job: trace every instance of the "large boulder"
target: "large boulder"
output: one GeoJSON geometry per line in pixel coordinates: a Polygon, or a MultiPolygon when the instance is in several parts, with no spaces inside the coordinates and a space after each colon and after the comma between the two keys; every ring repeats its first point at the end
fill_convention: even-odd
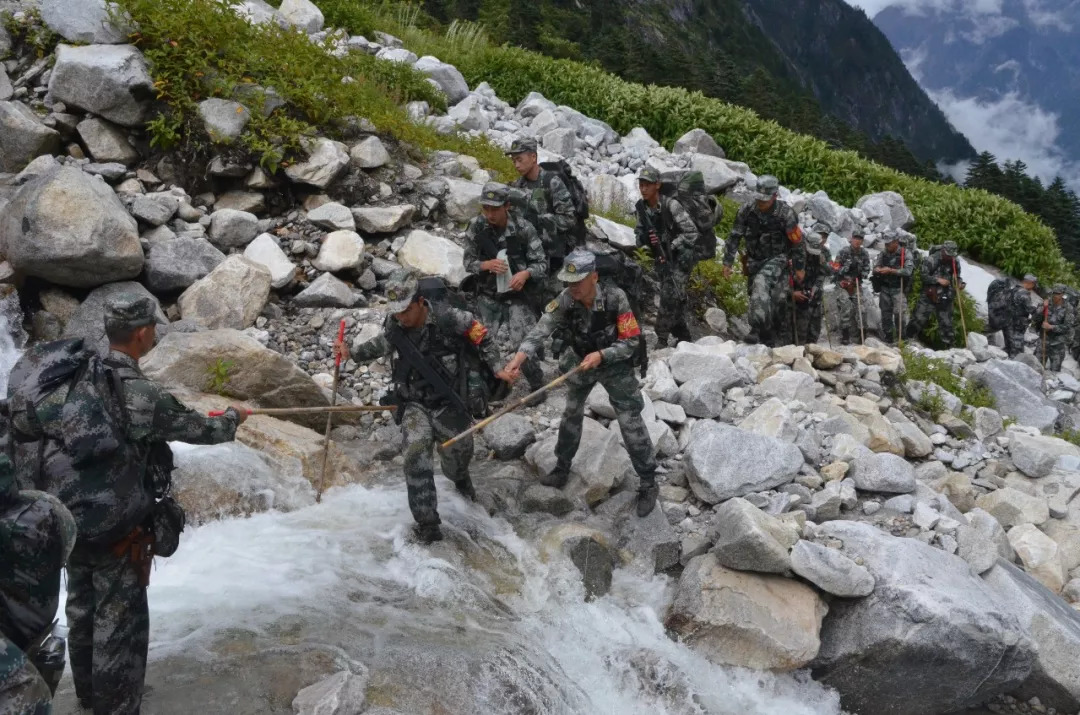
{"type": "Polygon", "coordinates": [[[691,168],[702,173],[707,193],[721,193],[736,184],[740,180],[741,176],[732,170],[723,159],[699,153],[691,154],[691,168]]]}
{"type": "Polygon", "coordinates": [[[42,0],[39,7],[43,22],[66,41],[83,45],[106,44],[119,44],[127,41],[128,31],[124,28],[119,28],[112,24],[107,5],[105,0],[42,0]]]}
{"type": "Polygon", "coordinates": [[[153,82],[145,59],[135,47],[128,45],[92,45],[76,47],[62,44],[57,47],[56,60],[49,82],[49,92],[53,99],[100,116],[112,122],[129,127],[139,126],[146,120],[149,102],[154,98],[153,82]]]}
{"type": "Polygon", "coordinates": [[[916,489],[916,480],[914,467],[903,458],[891,453],[877,453],[856,458],[851,465],[851,475],[857,488],[864,491],[891,493],[910,493],[916,489]]]}
{"type": "Polygon", "coordinates": [[[423,56],[418,59],[414,65],[416,69],[428,76],[446,96],[448,105],[453,106],[469,95],[469,87],[461,72],[454,66],[441,61],[434,56],[423,56]]]}
{"type": "Polygon", "coordinates": [[[283,0],[278,9],[279,22],[286,27],[296,27],[310,34],[318,32],[324,27],[324,15],[317,6],[309,0],[283,0]]]}
{"type": "Polygon", "coordinates": [[[720,389],[725,390],[740,383],[743,378],[735,367],[730,357],[700,349],[696,346],[690,345],[684,348],[683,343],[668,360],[671,374],[677,383],[682,384],[695,378],[708,377],[720,383],[720,389]]]}
{"type": "Polygon", "coordinates": [[[20,187],[0,218],[0,238],[8,260],[16,270],[57,284],[78,287],[90,287],[138,276],[143,267],[144,258],[135,220],[126,211],[114,192],[102,181],[95,179],[74,167],[61,167],[37,178],[20,187]]]}
{"type": "Polygon", "coordinates": [[[324,239],[317,256],[312,262],[313,266],[320,271],[335,272],[350,270],[357,268],[361,262],[365,249],[364,241],[356,232],[348,230],[330,232],[324,239]]]}
{"type": "Polygon", "coordinates": [[[698,498],[710,504],[721,502],[734,497],[777,487],[792,481],[803,463],[802,453],[795,445],[712,421],[699,421],[690,431],[690,445],[685,454],[690,487],[698,498]]]}
{"type": "Polygon", "coordinates": [[[144,268],[144,277],[147,287],[156,292],[166,293],[186,289],[200,279],[206,276],[225,260],[225,255],[208,241],[201,238],[179,238],[150,242],[144,268]]]}
{"type": "Polygon", "coordinates": [[[817,384],[811,376],[801,372],[783,370],[767,378],[760,384],[759,388],[763,394],[776,398],[787,403],[798,401],[809,404],[816,396],[817,384]]]}
{"type": "Polygon", "coordinates": [[[977,506],[990,514],[1006,529],[1022,524],[1041,525],[1050,519],[1049,506],[1044,499],[1026,493],[1011,487],[1007,487],[982,495],[976,499],[977,506]]]}
{"type": "Polygon", "coordinates": [[[857,201],[856,207],[864,212],[868,219],[883,220],[893,229],[910,229],[915,223],[915,218],[906,205],[904,199],[898,192],[886,191],[864,196],[857,201]]]}
{"type": "Polygon", "coordinates": [[[416,208],[410,204],[404,204],[395,206],[381,207],[359,207],[352,209],[353,216],[357,229],[362,232],[374,234],[393,233],[407,226],[412,220],[416,208]]]}
{"type": "Polygon", "coordinates": [[[1080,711],[1080,612],[1068,606],[1029,575],[1009,563],[1000,561],[982,577],[1010,605],[1013,613],[1019,618],[1021,626],[1029,633],[1037,646],[1035,663],[1029,676],[1014,693],[1025,700],[1037,696],[1044,707],[1055,708],[1062,713],[1080,711]]]}
{"type": "Polygon", "coordinates": [[[640,198],[640,194],[634,192],[627,182],[618,177],[607,174],[595,174],[585,183],[590,205],[594,210],[626,215],[632,215],[636,203],[640,198]]]}
{"type": "Polygon", "coordinates": [[[257,264],[261,265],[271,273],[271,286],[275,289],[281,289],[289,285],[294,279],[297,267],[288,257],[271,234],[263,233],[256,237],[244,250],[244,257],[257,264]]]}
{"type": "Polygon", "coordinates": [[[646,577],[665,572],[679,565],[681,550],[681,542],[678,534],[668,521],[662,509],[656,507],[645,517],[638,517],[636,513],[636,492],[626,491],[616,495],[598,507],[594,521],[606,531],[615,535],[614,544],[630,567],[639,574],[646,577]]]}
{"type": "Polygon", "coordinates": [[[295,183],[304,184],[320,189],[325,189],[342,175],[347,170],[350,160],[348,149],[344,144],[324,138],[316,138],[303,141],[303,147],[307,154],[307,159],[289,165],[285,169],[286,176],[295,183]]]}
{"type": "Polygon", "coordinates": [[[677,154],[695,153],[724,159],[726,154],[709,133],[702,129],[696,128],[687,132],[674,143],[672,153],[677,154]]]}
{"type": "Polygon", "coordinates": [[[517,459],[524,455],[527,448],[536,441],[536,435],[531,420],[519,414],[509,414],[501,417],[482,431],[484,441],[493,451],[497,459],[504,460],[517,459]]]}
{"type": "Polygon", "coordinates": [[[799,434],[799,426],[798,421],[784,403],[775,398],[770,398],[747,416],[737,425],[740,429],[792,443],[797,441],[799,434]]]}
{"type": "Polygon", "coordinates": [[[178,304],[182,318],[191,321],[208,329],[230,328],[241,330],[252,325],[265,305],[271,288],[271,274],[266,268],[238,255],[232,255],[220,264],[209,274],[192,285],[179,297],[178,304]]]}
{"type": "Polygon", "coordinates": [[[790,549],[800,538],[793,527],[765,513],[742,498],[732,498],[720,505],[714,514],[715,539],[712,551],[721,566],[741,571],[784,574],[791,570],[790,549]]]}
{"type": "Polygon", "coordinates": [[[299,307],[313,308],[324,307],[351,308],[357,303],[357,297],[349,286],[329,273],[323,273],[306,288],[293,298],[293,304],[299,307]]]}
{"type": "Polygon", "coordinates": [[[425,275],[437,275],[443,277],[454,286],[458,286],[466,275],[463,263],[463,249],[451,240],[420,230],[414,230],[409,233],[403,246],[397,253],[397,260],[403,266],[414,269],[425,275]]]}
{"type": "Polygon", "coordinates": [[[966,367],[964,374],[966,378],[987,387],[994,396],[1000,412],[1021,424],[1034,427],[1043,432],[1052,431],[1059,414],[1058,404],[1046,397],[1042,390],[1042,378],[1038,371],[1018,361],[996,359],[966,367]]]}
{"type": "Polygon", "coordinates": [[[864,566],[876,580],[874,591],[866,598],[834,601],[821,630],[821,649],[812,666],[814,678],[839,691],[844,709],[857,713],[889,713],[893,715],[934,715],[976,706],[999,694],[1010,692],[1028,677],[1035,659],[1035,647],[1007,601],[974,574],[965,561],[914,539],[895,538],[867,524],[833,521],[817,526],[817,537],[840,542],[842,553],[864,566]]]}
{"type": "MultiPolygon", "coordinates": [[[[567,493],[582,498],[590,505],[595,505],[607,498],[610,492],[623,484],[627,476],[634,471],[626,450],[619,442],[615,434],[591,418],[584,418],[580,444],[571,464],[571,479],[566,489],[567,493]]],[[[556,437],[551,436],[532,445],[526,453],[526,459],[542,476],[554,471],[557,459],[554,452],[556,437]]]]}
{"type": "Polygon", "coordinates": [[[874,590],[875,580],[867,570],[837,550],[812,542],[800,540],[793,547],[790,555],[791,567],[794,573],[809,581],[826,593],[842,597],[861,597],[869,595],[874,590]]]}
{"type": "Polygon", "coordinates": [[[121,294],[130,294],[148,297],[153,301],[156,307],[156,321],[160,336],[167,331],[169,323],[157,300],[140,284],[132,280],[104,285],[91,291],[67,321],[64,332],[64,337],[81,337],[86,341],[86,345],[93,348],[103,355],[108,353],[109,341],[105,334],[104,316],[106,302],[114,296],[121,294]]]}
{"type": "Polygon", "coordinates": [[[56,131],[44,125],[30,109],[20,102],[0,101],[0,172],[15,173],[20,171],[35,158],[42,155],[58,153],[61,145],[60,136],[56,131]]]}
{"type": "Polygon", "coordinates": [[[211,242],[220,248],[226,249],[244,247],[258,235],[258,219],[253,213],[227,208],[216,210],[210,217],[209,237],[211,242]]]}
{"type": "Polygon", "coordinates": [[[723,380],[704,375],[683,383],[679,389],[678,402],[688,415],[695,417],[709,419],[718,417],[723,410],[725,389],[723,380]]]}
{"type": "Polygon", "coordinates": [[[1009,446],[1011,458],[1017,469],[1030,477],[1038,478],[1048,476],[1056,465],[1074,468],[1080,465],[1080,448],[1064,440],[1053,437],[1028,435],[1017,431],[1011,431],[1009,446]],[[1067,464],[1060,464],[1062,458],[1066,458],[1067,464]]]}
{"type": "Polygon", "coordinates": [[[96,118],[91,118],[82,121],[77,125],[76,130],[83,144],[95,162],[102,163],[108,163],[113,162],[129,166],[137,162],[139,158],[139,154],[128,140],[125,132],[118,127],[104,120],[96,118]]]}
{"type": "Polygon", "coordinates": [[[477,216],[480,211],[480,199],[482,192],[482,185],[464,179],[445,177],[444,180],[447,190],[443,199],[447,216],[455,222],[466,222],[477,216]]]}
{"type": "Polygon", "coordinates": [[[817,655],[820,645],[819,635],[822,619],[829,609],[811,588],[796,581],[777,576],[747,573],[727,569],[718,563],[714,554],[707,554],[691,559],[680,580],[677,594],[666,622],[667,627],[679,635],[682,641],[714,663],[763,670],[794,670],[805,666],[817,655]]]}

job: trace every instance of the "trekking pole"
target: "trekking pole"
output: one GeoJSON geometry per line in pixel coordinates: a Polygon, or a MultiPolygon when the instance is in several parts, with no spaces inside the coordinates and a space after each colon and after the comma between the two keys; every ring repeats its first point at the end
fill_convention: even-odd
{"type": "MultiPolygon", "coordinates": [[[[906,306],[906,294],[904,291],[904,278],[902,274],[900,276],[900,292],[899,296],[900,304],[900,308],[898,318],[898,324],[897,343],[899,347],[903,348],[904,334],[904,322],[903,317],[906,306]]],[[[900,267],[901,272],[904,268],[905,262],[905,246],[902,245],[900,249],[901,256],[900,267]]]]}
{"type": "Polygon", "coordinates": [[[468,429],[443,443],[439,448],[446,449],[463,439],[479,431],[501,417],[525,405],[531,400],[559,386],[582,369],[580,365],[523,398],[475,424],[468,429]]]}
{"type": "Polygon", "coordinates": [[[789,283],[791,294],[792,334],[793,332],[793,345],[799,345],[797,329],[797,322],[796,307],[794,295],[795,290],[794,281],[794,274],[791,261],[789,259],[789,283]]]}
{"type": "MultiPolygon", "coordinates": [[[[393,406],[370,405],[372,406],[340,405],[336,406],[281,408],[245,408],[243,411],[246,416],[258,415],[275,416],[301,415],[331,413],[375,412],[386,411],[392,411],[397,408],[393,406]]],[[[225,410],[214,410],[207,413],[211,417],[219,417],[225,415],[225,410]]]]}
{"type": "Polygon", "coordinates": [[[821,299],[822,301],[822,305],[823,321],[826,333],[829,349],[832,350],[831,337],[831,332],[829,328],[829,318],[828,303],[824,291],[822,291],[821,299]]]}
{"type": "Polygon", "coordinates": [[[955,258],[952,259],[953,275],[953,283],[959,308],[964,339],[964,348],[968,347],[967,333],[965,316],[963,306],[962,294],[959,287],[957,271],[955,258]]]}
{"type": "Polygon", "coordinates": [[[856,284],[856,294],[859,320],[860,334],[860,344],[865,344],[865,336],[863,320],[863,312],[861,300],[861,281],[857,276],[855,280],[856,284]]]}
{"type": "MultiPolygon", "coordinates": [[[[321,502],[321,496],[324,489],[326,472],[329,456],[330,440],[332,425],[333,411],[327,413],[322,464],[316,499],[317,503],[321,502]]],[[[331,401],[331,407],[336,406],[342,358],[341,352],[337,352],[335,358],[335,365],[331,401]]],[[[340,323],[336,344],[344,342],[346,322],[343,318],[340,323]]]]}
{"type": "MultiPolygon", "coordinates": [[[[1045,377],[1046,362],[1047,356],[1046,357],[1047,349],[1047,331],[1044,324],[1041,331],[1042,333],[1042,368],[1045,377]]],[[[1048,322],[1048,304],[1044,304],[1044,323],[1048,322]]]]}

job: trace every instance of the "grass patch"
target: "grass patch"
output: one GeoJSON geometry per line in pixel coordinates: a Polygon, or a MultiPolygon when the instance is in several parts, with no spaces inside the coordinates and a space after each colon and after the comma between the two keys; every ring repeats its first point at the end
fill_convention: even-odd
{"type": "MultiPolygon", "coordinates": [[[[909,348],[903,348],[902,353],[904,366],[899,378],[901,382],[916,381],[934,384],[960,399],[965,405],[973,408],[982,407],[994,408],[996,404],[993,394],[988,388],[965,379],[956,373],[946,361],[917,352],[909,348]]],[[[942,396],[925,391],[915,406],[928,414],[937,415],[945,410],[942,396]]]]}
{"type": "MultiPolygon", "coordinates": [[[[12,51],[8,54],[15,54],[15,50],[20,44],[30,47],[39,59],[53,52],[61,38],[45,25],[37,8],[31,8],[24,11],[20,18],[16,18],[13,12],[7,11],[0,13],[0,24],[9,34],[13,41],[12,51]]],[[[0,55],[0,60],[6,59],[6,55],[0,55]]]]}
{"type": "Polygon", "coordinates": [[[1080,430],[1066,429],[1054,435],[1057,437],[1080,447],[1080,430]]]}

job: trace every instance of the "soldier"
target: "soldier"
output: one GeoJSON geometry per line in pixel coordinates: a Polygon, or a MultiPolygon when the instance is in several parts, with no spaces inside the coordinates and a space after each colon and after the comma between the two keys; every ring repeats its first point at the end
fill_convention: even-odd
{"type": "Polygon", "coordinates": [[[547,274],[547,290],[556,295],[562,287],[554,278],[561,265],[566,254],[584,240],[584,236],[575,235],[578,223],[570,190],[558,173],[541,167],[538,160],[537,141],[533,138],[519,138],[514,140],[508,152],[520,177],[511,184],[514,188],[523,190],[527,195],[528,208],[524,217],[536,230],[542,240],[548,259],[547,274]]]}
{"type": "Polygon", "coordinates": [[[1074,359],[1080,362],[1080,292],[1070,286],[1066,286],[1065,296],[1065,300],[1071,312],[1073,320],[1071,327],[1071,336],[1068,351],[1074,359]]]}
{"type": "Polygon", "coordinates": [[[800,342],[813,342],[817,340],[821,330],[823,297],[825,278],[831,274],[829,255],[823,236],[828,236],[829,230],[822,224],[817,224],[806,242],[806,267],[804,275],[800,278],[796,275],[792,277],[792,296],[795,306],[796,332],[800,342]]]}
{"type": "MultiPolygon", "coordinates": [[[[55,495],[70,509],[78,529],[78,539],[68,561],[68,597],[66,609],[72,677],[80,704],[97,715],[130,715],[140,712],[149,634],[146,591],[154,545],[153,520],[155,497],[151,476],[170,440],[196,444],[214,444],[232,440],[246,413],[241,406],[231,406],[222,417],[209,419],[185,407],[172,395],[142,374],[137,363],[154,346],[156,304],[148,296],[124,293],[111,298],[105,305],[105,330],[111,349],[101,365],[113,376],[121,413],[110,417],[122,426],[121,444],[108,458],[76,466],[73,446],[105,438],[99,425],[88,419],[63,436],[63,443],[45,437],[37,483],[43,490],[55,495]]],[[[73,389],[60,388],[37,408],[37,418],[46,425],[46,434],[58,434],[59,426],[72,424],[61,416],[71,413],[95,414],[86,394],[73,389]]]]}
{"type": "Polygon", "coordinates": [[[1044,368],[1056,372],[1061,370],[1062,363],[1070,344],[1072,337],[1073,314],[1065,298],[1067,287],[1062,284],[1057,284],[1053,287],[1051,299],[1044,301],[1042,310],[1036,312],[1034,321],[1043,342],[1045,359],[1044,368]]]}
{"type": "Polygon", "coordinates": [[[639,190],[642,197],[636,204],[637,225],[636,230],[637,246],[650,250],[654,258],[655,270],[660,279],[660,304],[656,322],[656,330],[659,347],[667,347],[669,335],[673,335],[677,341],[692,341],[686,319],[688,309],[686,287],[696,262],[693,249],[698,230],[689,214],[675,197],[661,197],[661,178],[658,171],[651,167],[644,167],[639,174],[639,190]]]}
{"type": "Polygon", "coordinates": [[[1010,358],[1024,352],[1024,340],[1026,331],[1035,310],[1031,301],[1031,292],[1037,287],[1037,277],[1027,273],[1019,283],[1014,282],[1011,278],[1005,277],[993,281],[988,288],[987,300],[989,317],[987,334],[1002,330],[1006,351],[1010,358]]]}
{"type": "Polygon", "coordinates": [[[837,297],[838,318],[842,344],[851,344],[853,334],[862,337],[863,331],[862,326],[863,317],[860,311],[861,291],[862,281],[870,274],[870,256],[863,247],[863,236],[861,230],[856,230],[850,239],[849,246],[843,248],[832,265],[836,284],[841,289],[836,291],[837,297]]]}
{"type": "Polygon", "coordinates": [[[906,301],[905,291],[909,288],[914,269],[913,257],[907,252],[905,243],[896,231],[890,231],[885,234],[885,250],[879,254],[871,278],[874,289],[878,291],[882,325],[882,336],[886,342],[892,343],[898,335],[903,335],[902,325],[898,334],[897,329],[901,322],[906,301]]]}
{"type": "MultiPolygon", "coordinates": [[[[486,398],[483,385],[477,378],[481,360],[492,369],[499,364],[500,356],[494,340],[486,327],[472,314],[439,301],[430,304],[420,292],[418,276],[400,268],[387,279],[388,314],[383,333],[357,349],[354,358],[363,362],[390,354],[394,391],[385,403],[397,405],[395,417],[404,430],[404,469],[410,509],[416,523],[415,534],[421,542],[428,544],[442,539],[434,479],[433,447],[467,429],[472,421],[472,415],[483,413],[486,398]]],[[[459,493],[471,500],[477,499],[469,471],[474,442],[470,436],[439,452],[443,472],[454,484],[459,493]]],[[[349,360],[350,350],[345,342],[336,342],[334,352],[349,360]]]]}
{"type": "MultiPolygon", "coordinates": [[[[534,228],[510,207],[508,186],[490,181],[484,187],[481,197],[482,215],[473,219],[467,230],[464,258],[465,271],[477,278],[476,314],[508,359],[538,319],[544,280],[548,262],[543,245],[534,228]],[[499,293],[497,278],[501,275],[509,278],[507,290],[499,293]],[[500,251],[506,251],[506,261],[497,258],[500,251]]],[[[524,372],[532,392],[544,385],[542,370],[538,359],[527,361],[524,372]]]]}
{"type": "Polygon", "coordinates": [[[954,280],[961,291],[966,284],[959,280],[960,270],[956,257],[958,252],[956,242],[946,241],[941,248],[931,250],[930,254],[921,266],[920,273],[922,284],[922,290],[912,318],[907,327],[906,338],[915,338],[922,332],[932,313],[937,316],[939,338],[946,348],[952,346],[954,338],[953,317],[953,306],[955,298],[954,280]]]}
{"type": "Polygon", "coordinates": [[[783,278],[786,270],[795,273],[805,270],[805,251],[797,216],[790,206],[779,200],[779,184],[776,178],[768,175],[759,177],[755,201],[740,208],[730,235],[725,245],[723,276],[729,277],[741,241],[745,238],[744,265],[750,298],[748,317],[752,330],[746,341],[770,340],[776,320],[775,301],[777,285],[783,278]]]}
{"type": "Polygon", "coordinates": [[[565,329],[570,337],[570,350],[564,353],[560,366],[564,373],[579,365],[583,370],[567,381],[566,405],[555,448],[557,462],[554,471],[540,480],[544,485],[561,488],[567,484],[573,459],[580,444],[586,399],[597,382],[603,385],[615,410],[631,461],[639,477],[637,512],[640,517],[648,515],[654,507],[657,495],[655,476],[656,467],[651,440],[641,415],[644,404],[632,366],[640,329],[625,292],[609,283],[599,284],[594,255],[590,251],[579,249],[568,255],[558,278],[569,286],[546,307],[544,314],[522,344],[519,351],[503,371],[504,376],[515,379],[528,356],[536,354],[545,338],[557,329],[565,329]]]}

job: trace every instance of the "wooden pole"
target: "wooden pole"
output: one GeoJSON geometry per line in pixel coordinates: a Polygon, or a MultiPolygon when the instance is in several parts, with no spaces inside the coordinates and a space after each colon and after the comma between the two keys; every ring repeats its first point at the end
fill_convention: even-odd
{"type": "Polygon", "coordinates": [[[966,322],[963,306],[962,294],[958,282],[956,263],[956,259],[952,258],[953,276],[953,281],[954,289],[958,303],[964,339],[964,345],[966,349],[968,345],[966,322]]]}
{"type": "Polygon", "coordinates": [[[559,386],[582,369],[580,365],[511,405],[505,407],[494,414],[477,423],[461,433],[442,444],[440,448],[445,449],[461,440],[479,431],[501,417],[525,405],[531,400],[559,386]]]}
{"type": "MultiPolygon", "coordinates": [[[[369,406],[340,405],[336,406],[283,408],[250,408],[243,410],[247,416],[257,415],[276,416],[283,416],[334,413],[371,412],[392,411],[397,408],[393,405],[389,406],[373,405],[369,406]]],[[[215,410],[208,413],[209,417],[219,417],[225,414],[225,410],[215,410]]]]}
{"type": "Polygon", "coordinates": [[[861,300],[861,280],[856,277],[856,291],[858,312],[860,333],[860,344],[865,344],[865,338],[863,314],[863,310],[861,300]]]}
{"type": "MultiPolygon", "coordinates": [[[[325,478],[328,461],[333,417],[334,412],[332,410],[327,413],[322,463],[316,499],[317,503],[321,502],[321,497],[325,484],[325,478]]],[[[331,408],[335,407],[337,402],[342,356],[340,352],[336,352],[331,402],[331,408]]],[[[346,322],[343,318],[340,323],[336,345],[344,342],[346,322]]]]}

